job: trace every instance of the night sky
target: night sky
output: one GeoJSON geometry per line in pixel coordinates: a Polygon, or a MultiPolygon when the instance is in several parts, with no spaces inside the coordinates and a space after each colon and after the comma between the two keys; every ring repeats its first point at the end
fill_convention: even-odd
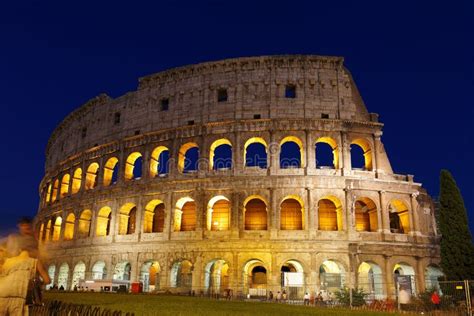
{"type": "Polygon", "coordinates": [[[343,56],[369,110],[380,114],[380,120],[385,124],[383,140],[395,173],[415,175],[415,181],[421,182],[433,197],[438,195],[440,169],[446,168],[452,172],[463,194],[470,218],[470,228],[474,232],[474,132],[474,79],[474,1],[468,1],[267,1],[215,1],[158,1],[121,3],[117,1],[3,1],[0,5],[0,41],[1,171],[0,236],[13,229],[18,215],[35,215],[38,205],[38,186],[44,171],[44,151],[50,134],[68,113],[103,91],[113,98],[136,89],[139,77],[177,66],[232,57],[278,54],[310,54],[343,56]]]}

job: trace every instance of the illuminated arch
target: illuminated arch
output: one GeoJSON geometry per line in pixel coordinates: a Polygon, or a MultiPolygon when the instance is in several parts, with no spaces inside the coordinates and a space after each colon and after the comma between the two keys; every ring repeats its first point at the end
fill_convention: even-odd
{"type": "Polygon", "coordinates": [[[344,287],[345,283],[345,270],[342,264],[335,260],[326,260],[320,265],[319,272],[321,287],[321,289],[331,292],[337,291],[344,287]]]}
{"type": "Polygon", "coordinates": [[[67,290],[68,281],[69,277],[69,266],[67,263],[63,263],[60,267],[59,269],[58,276],[58,288],[62,288],[61,287],[65,290],[67,290]]]}
{"type": "Polygon", "coordinates": [[[60,197],[62,198],[66,196],[69,192],[70,175],[68,174],[64,174],[62,178],[60,190],[60,197]]]}
{"type": "Polygon", "coordinates": [[[280,268],[280,280],[281,280],[280,284],[282,288],[287,287],[289,290],[288,295],[288,299],[303,299],[304,295],[305,280],[304,279],[304,270],[303,266],[299,261],[291,259],[286,261],[280,268]]]}
{"type": "Polygon", "coordinates": [[[192,277],[193,267],[192,263],[188,260],[180,260],[175,262],[172,266],[170,276],[170,286],[174,288],[179,288],[186,292],[191,289],[192,285],[192,277]]]}
{"type": "Polygon", "coordinates": [[[47,187],[46,199],[46,203],[49,203],[51,201],[52,189],[52,185],[50,182],[47,187]]]}
{"type": "MultiPolygon", "coordinates": [[[[366,139],[358,138],[359,139],[354,139],[351,143],[351,148],[354,144],[355,145],[361,148],[363,152],[364,160],[364,169],[369,171],[372,170],[372,149],[370,144],[366,139]]],[[[353,161],[355,158],[353,152],[351,152],[351,157],[353,161]]]]}
{"type": "Polygon", "coordinates": [[[298,196],[294,195],[290,195],[285,197],[280,204],[280,230],[302,230],[304,225],[303,221],[304,207],[303,208],[304,203],[302,199],[298,196]]]}
{"type": "Polygon", "coordinates": [[[81,187],[82,177],[82,169],[80,168],[76,168],[73,175],[71,190],[71,194],[75,194],[79,191],[81,187]]]}
{"type": "Polygon", "coordinates": [[[74,237],[75,218],[75,216],[73,213],[69,213],[67,217],[66,216],[66,221],[64,231],[63,239],[66,240],[72,240],[74,237]]]}
{"type": "MultiPolygon", "coordinates": [[[[169,155],[169,150],[167,147],[163,146],[157,146],[153,151],[151,155],[149,173],[150,171],[150,177],[154,177],[158,176],[162,174],[166,174],[167,172],[167,168],[165,168],[165,172],[161,173],[159,172],[160,170],[163,166],[160,165],[160,161],[162,154],[168,153],[169,155]]],[[[169,163],[166,160],[165,164],[169,163]]]]}
{"type": "Polygon", "coordinates": [[[110,207],[106,206],[103,206],[99,211],[97,217],[96,232],[96,236],[108,236],[110,233],[110,228],[112,212],[110,207]]]}
{"type": "Polygon", "coordinates": [[[50,283],[46,285],[46,290],[49,290],[54,284],[55,274],[56,270],[56,266],[53,264],[48,267],[48,275],[51,281],[50,283]]]}
{"type": "Polygon", "coordinates": [[[205,269],[204,283],[205,291],[210,295],[215,295],[224,294],[224,290],[229,288],[230,284],[229,279],[229,265],[226,260],[218,259],[214,259],[206,264],[205,269]]]}
{"type": "Polygon", "coordinates": [[[247,167],[253,167],[257,166],[261,168],[267,168],[268,162],[268,146],[266,142],[263,138],[259,137],[252,137],[247,140],[244,145],[244,159],[245,157],[244,166],[247,167]],[[253,157],[248,156],[250,155],[249,151],[250,147],[255,147],[259,145],[262,145],[264,148],[264,157],[257,156],[253,157]]]}
{"type": "Polygon", "coordinates": [[[261,197],[257,195],[253,195],[249,197],[244,201],[244,230],[267,230],[267,204],[265,200],[261,197]]]}
{"type": "Polygon", "coordinates": [[[85,186],[85,190],[89,190],[94,189],[97,185],[97,180],[99,165],[98,163],[94,162],[95,163],[91,163],[87,169],[86,173],[85,186]]]}
{"type": "Polygon", "coordinates": [[[93,280],[100,279],[98,280],[106,279],[107,275],[107,271],[105,262],[103,261],[99,261],[95,262],[92,268],[92,278],[93,280]]]}
{"type": "Polygon", "coordinates": [[[302,141],[297,137],[293,136],[288,136],[283,138],[280,142],[280,168],[286,168],[290,166],[293,166],[293,159],[298,160],[299,160],[298,164],[298,168],[303,168],[305,165],[304,149],[302,141]],[[291,161],[285,161],[285,157],[282,157],[284,152],[284,148],[282,147],[286,144],[290,144],[288,143],[293,143],[297,145],[299,149],[299,156],[291,157],[290,158],[291,161]]]}
{"type": "Polygon", "coordinates": [[[243,270],[243,280],[249,280],[244,283],[245,290],[248,294],[252,293],[255,296],[266,296],[266,292],[258,290],[262,289],[266,289],[268,280],[267,275],[267,268],[262,260],[256,259],[251,259],[244,265],[243,270]]]}
{"type": "Polygon", "coordinates": [[[112,184],[116,181],[117,181],[118,165],[118,158],[116,157],[112,157],[107,160],[107,161],[104,166],[103,177],[103,184],[104,186],[108,186],[112,184]]]}
{"type": "Polygon", "coordinates": [[[326,231],[341,231],[343,227],[342,222],[342,205],[338,198],[334,196],[325,196],[318,201],[318,221],[319,225],[318,229],[326,231]]]}
{"type": "Polygon", "coordinates": [[[79,281],[85,279],[86,266],[84,262],[80,261],[75,266],[73,270],[73,274],[72,279],[71,289],[74,289],[74,287],[79,285],[79,281]]]}
{"type": "Polygon", "coordinates": [[[228,230],[230,225],[230,218],[231,208],[230,204],[229,199],[222,195],[217,195],[219,196],[215,196],[209,200],[207,208],[207,229],[213,231],[228,230]]]}
{"type": "Polygon", "coordinates": [[[125,165],[125,174],[124,176],[125,180],[130,180],[137,179],[141,177],[141,170],[136,169],[136,166],[139,159],[141,160],[143,155],[139,152],[133,152],[127,157],[125,165]]]}
{"type": "Polygon", "coordinates": [[[59,187],[59,179],[56,179],[54,182],[52,195],[51,200],[53,202],[55,202],[57,200],[59,187]]]}
{"type": "Polygon", "coordinates": [[[46,228],[43,235],[43,240],[48,241],[49,241],[51,237],[52,222],[51,218],[47,223],[46,228]]]}
{"type": "Polygon", "coordinates": [[[425,289],[429,291],[434,289],[439,290],[440,286],[439,281],[443,279],[444,279],[445,276],[440,267],[436,265],[432,264],[431,264],[426,267],[425,272],[425,289]]]}
{"type": "Polygon", "coordinates": [[[165,218],[165,206],[162,200],[155,199],[151,201],[145,206],[144,221],[144,225],[143,229],[144,233],[150,233],[163,232],[164,228],[165,218]]]}
{"type": "Polygon", "coordinates": [[[404,262],[400,262],[396,264],[395,264],[393,269],[393,273],[395,280],[395,285],[397,284],[399,275],[400,276],[409,276],[411,281],[411,294],[416,294],[416,275],[415,270],[411,265],[404,262]]]}
{"type": "Polygon", "coordinates": [[[41,223],[38,235],[38,239],[39,241],[43,241],[44,239],[44,235],[45,227],[44,223],[41,223]]]}
{"type": "Polygon", "coordinates": [[[89,237],[90,233],[90,229],[92,217],[92,212],[89,210],[84,210],[80,215],[78,226],[78,237],[81,238],[85,238],[89,237]]]}
{"type": "Polygon", "coordinates": [[[160,287],[160,275],[161,269],[160,265],[158,261],[149,260],[145,262],[142,266],[140,273],[140,281],[143,285],[143,292],[150,292],[158,290],[160,287]]]}
{"type": "Polygon", "coordinates": [[[195,202],[192,198],[188,197],[183,197],[177,201],[175,210],[174,215],[174,231],[194,231],[196,228],[196,223],[197,219],[196,212],[196,206],[195,202]]]}
{"type": "Polygon", "coordinates": [[[399,233],[406,234],[410,231],[410,227],[409,212],[408,208],[404,202],[400,200],[395,199],[390,202],[388,209],[389,211],[390,229],[392,233],[399,233]]]}
{"type": "Polygon", "coordinates": [[[122,280],[129,281],[131,276],[131,264],[127,261],[123,261],[116,264],[114,269],[113,280],[122,280]]]}
{"type": "Polygon", "coordinates": [[[329,137],[321,137],[316,140],[315,148],[316,154],[316,166],[317,168],[324,167],[323,165],[319,165],[318,162],[318,144],[326,144],[331,147],[332,151],[333,160],[332,163],[332,167],[335,169],[339,169],[339,155],[337,143],[333,138],[329,137]]]}
{"type": "Polygon", "coordinates": [[[62,218],[59,216],[55,218],[52,234],[52,241],[59,241],[61,232],[62,218]]]}
{"type": "Polygon", "coordinates": [[[120,208],[119,217],[119,229],[118,234],[121,235],[127,235],[134,234],[136,229],[136,213],[137,209],[135,204],[131,203],[126,203],[120,208]]]}
{"type": "Polygon", "coordinates": [[[364,261],[359,265],[357,278],[357,282],[358,288],[363,290],[367,294],[369,298],[373,300],[375,299],[379,300],[384,298],[384,279],[382,274],[382,270],[379,265],[369,261],[364,261]]]}
{"type": "Polygon", "coordinates": [[[210,147],[209,164],[210,170],[220,169],[225,168],[227,168],[227,163],[228,158],[219,157],[216,153],[216,149],[220,147],[221,146],[230,146],[231,150],[230,165],[232,161],[232,146],[231,142],[227,139],[223,138],[224,139],[219,139],[213,142],[210,147]]]}
{"type": "Polygon", "coordinates": [[[361,197],[356,200],[355,205],[355,219],[356,231],[367,231],[376,232],[378,228],[377,212],[377,208],[374,202],[369,198],[365,197],[361,197]]]}
{"type": "MultiPolygon", "coordinates": [[[[178,155],[178,171],[182,173],[186,171],[185,169],[186,163],[186,156],[189,150],[195,148],[197,148],[199,151],[199,147],[196,143],[190,142],[189,143],[183,144],[179,150],[178,155]]],[[[190,169],[193,170],[198,170],[196,169],[190,169]]]]}

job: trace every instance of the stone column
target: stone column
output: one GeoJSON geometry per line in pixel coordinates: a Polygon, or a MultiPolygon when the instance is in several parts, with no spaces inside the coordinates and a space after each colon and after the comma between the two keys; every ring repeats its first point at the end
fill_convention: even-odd
{"type": "Polygon", "coordinates": [[[393,273],[391,264],[390,263],[390,256],[384,256],[385,262],[385,271],[386,289],[387,297],[393,299],[395,299],[395,289],[393,273]]]}
{"type": "Polygon", "coordinates": [[[386,193],[384,190],[380,190],[382,191],[379,191],[381,215],[382,228],[382,232],[385,234],[389,234],[390,232],[390,225],[389,212],[387,208],[387,204],[386,193]]]}
{"type": "Polygon", "coordinates": [[[304,224],[303,229],[307,232],[309,237],[309,232],[313,230],[314,225],[313,218],[313,210],[312,206],[311,193],[310,189],[307,186],[305,189],[305,200],[304,215],[303,213],[304,219],[304,224]]]}
{"type": "Polygon", "coordinates": [[[373,139],[374,141],[374,154],[373,169],[376,173],[377,178],[380,174],[385,172],[381,169],[381,156],[380,158],[382,145],[381,142],[381,132],[376,132],[373,139]]]}
{"type": "Polygon", "coordinates": [[[239,231],[242,214],[241,215],[240,208],[241,203],[240,198],[240,194],[237,192],[233,192],[231,198],[232,207],[231,212],[230,225],[232,239],[233,238],[239,239],[239,231]]]}
{"type": "Polygon", "coordinates": [[[276,238],[278,233],[280,220],[279,219],[279,207],[278,207],[276,198],[275,189],[271,188],[269,190],[270,196],[269,207],[267,217],[268,229],[270,232],[270,238],[276,238]]]}
{"type": "Polygon", "coordinates": [[[418,203],[416,198],[418,197],[419,193],[420,192],[415,192],[410,195],[410,200],[411,208],[410,206],[411,211],[410,222],[410,229],[413,233],[413,234],[418,236],[421,235],[419,224],[418,203]]]}
{"type": "Polygon", "coordinates": [[[140,240],[143,230],[143,222],[145,207],[144,202],[142,196],[140,196],[138,202],[136,206],[137,210],[136,213],[136,217],[135,222],[136,220],[136,225],[134,235],[136,235],[138,236],[138,240],[140,240]]]}
{"type": "Polygon", "coordinates": [[[353,195],[354,195],[353,191],[351,188],[347,188],[343,191],[345,191],[345,200],[346,212],[345,210],[346,218],[345,225],[346,225],[345,229],[347,232],[349,239],[354,239],[355,237],[356,230],[355,229],[355,220],[354,209],[353,205],[354,199],[353,195]]]}
{"type": "Polygon", "coordinates": [[[422,293],[426,290],[425,285],[425,275],[423,267],[423,263],[422,258],[421,258],[417,256],[415,257],[416,261],[416,293],[422,293]]]}
{"type": "Polygon", "coordinates": [[[267,158],[269,162],[269,166],[268,167],[270,174],[271,175],[278,174],[279,166],[280,168],[279,161],[280,147],[276,139],[277,139],[277,135],[275,135],[275,131],[271,130],[270,133],[270,142],[268,146],[268,153],[267,158]]]}
{"type": "Polygon", "coordinates": [[[150,175],[150,167],[151,155],[149,151],[148,147],[146,147],[143,153],[142,160],[142,168],[141,179],[143,180],[147,180],[151,178],[150,175]]]}
{"type": "Polygon", "coordinates": [[[316,169],[316,165],[315,148],[312,140],[313,138],[311,132],[307,130],[305,130],[306,142],[306,160],[305,171],[305,175],[308,175],[308,171],[316,169]]]}
{"type": "Polygon", "coordinates": [[[341,139],[342,143],[341,144],[341,155],[340,164],[342,161],[342,165],[340,166],[342,170],[342,174],[345,175],[350,175],[352,167],[351,162],[351,157],[350,142],[349,142],[346,134],[342,132],[341,139]]]}
{"type": "Polygon", "coordinates": [[[172,196],[173,198],[173,193],[171,192],[167,192],[166,195],[164,203],[165,203],[165,220],[163,232],[163,239],[165,240],[169,240],[171,236],[171,232],[173,231],[173,224],[174,208],[173,201],[172,196]]]}
{"type": "Polygon", "coordinates": [[[233,175],[236,176],[242,174],[244,168],[244,164],[245,158],[243,155],[243,149],[241,145],[241,133],[239,132],[235,132],[234,135],[234,144],[232,148],[232,161],[233,175]]]}

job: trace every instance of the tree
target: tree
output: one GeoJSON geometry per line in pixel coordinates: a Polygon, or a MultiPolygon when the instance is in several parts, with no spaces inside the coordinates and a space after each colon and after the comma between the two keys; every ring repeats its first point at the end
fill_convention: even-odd
{"type": "Polygon", "coordinates": [[[440,176],[440,193],[439,202],[440,206],[439,213],[439,230],[441,234],[441,266],[448,280],[457,280],[474,279],[474,247],[468,224],[467,213],[461,193],[455,181],[450,172],[446,170],[442,170],[440,176]]]}

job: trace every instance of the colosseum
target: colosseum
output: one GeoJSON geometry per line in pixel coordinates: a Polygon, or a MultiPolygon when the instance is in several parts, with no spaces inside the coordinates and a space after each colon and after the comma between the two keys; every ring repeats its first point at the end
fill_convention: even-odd
{"type": "Polygon", "coordinates": [[[40,184],[40,206],[35,220],[43,259],[54,284],[70,290],[84,281],[91,285],[99,279],[126,285],[142,281],[144,292],[227,293],[249,297],[265,296],[271,291],[288,291],[290,297],[300,297],[305,292],[333,291],[343,287],[359,287],[375,299],[394,295],[398,276],[409,276],[411,292],[417,293],[435,284],[441,273],[439,266],[439,245],[432,199],[412,175],[395,174],[381,140],[383,124],[379,122],[377,114],[368,112],[351,75],[340,57],[305,55],[236,58],[175,68],[140,78],[137,90],[116,98],[102,94],[90,100],[67,116],[52,133],[46,148],[45,175],[40,184]]]}

